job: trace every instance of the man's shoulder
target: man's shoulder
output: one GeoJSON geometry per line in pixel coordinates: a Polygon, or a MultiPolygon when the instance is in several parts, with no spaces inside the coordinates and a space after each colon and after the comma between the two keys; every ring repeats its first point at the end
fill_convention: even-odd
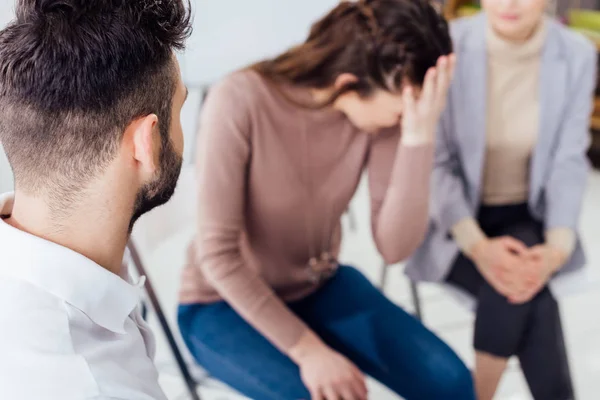
{"type": "Polygon", "coordinates": [[[84,398],[97,393],[97,386],[84,358],[77,354],[71,341],[68,312],[60,300],[29,284],[10,277],[0,276],[0,302],[4,305],[0,309],[0,355],[0,386],[3,392],[10,394],[5,398],[18,399],[31,399],[35,398],[54,399],[67,399],[84,398]],[[35,384],[31,384],[31,376],[35,376],[35,384]],[[67,381],[74,384],[64,385],[67,381]]]}
{"type": "Polygon", "coordinates": [[[133,398],[126,393],[141,399],[162,399],[154,365],[147,355],[143,340],[131,320],[126,335],[113,333],[92,322],[85,313],[43,289],[17,278],[4,276],[0,272],[0,304],[4,305],[0,310],[0,355],[0,388],[10,394],[10,399],[92,399],[133,398]],[[144,386],[135,387],[135,376],[141,376],[145,381],[144,386]],[[31,385],[31,375],[36,377],[35,385],[31,385]]]}
{"type": "MultiPolygon", "coordinates": [[[[1,354],[10,354],[18,359],[19,353],[33,355],[33,353],[46,354],[49,358],[56,354],[63,357],[75,354],[70,337],[69,314],[64,302],[45,291],[17,278],[0,275],[0,304],[4,305],[0,310],[0,326],[2,326],[0,345],[1,354]]],[[[15,361],[1,357],[0,363],[15,361]]]]}
{"type": "Polygon", "coordinates": [[[45,290],[25,281],[13,276],[5,275],[0,272],[0,302],[6,306],[0,308],[0,321],[5,321],[14,320],[14,324],[3,326],[16,330],[24,329],[29,324],[40,324],[40,322],[50,322],[54,325],[68,323],[68,313],[63,301],[45,290]]]}

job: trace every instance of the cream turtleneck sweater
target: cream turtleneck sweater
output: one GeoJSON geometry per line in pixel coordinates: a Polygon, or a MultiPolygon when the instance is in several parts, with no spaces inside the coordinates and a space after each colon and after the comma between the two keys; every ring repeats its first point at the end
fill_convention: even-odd
{"type": "MultiPolygon", "coordinates": [[[[488,61],[488,83],[486,138],[487,142],[482,185],[482,204],[490,206],[508,205],[527,202],[529,191],[529,181],[530,161],[537,139],[540,115],[539,98],[539,74],[542,51],[546,36],[546,27],[544,21],[527,41],[518,43],[508,41],[498,36],[489,25],[486,34],[488,61]]],[[[462,250],[468,254],[473,245],[486,237],[474,218],[467,218],[456,224],[452,229],[453,235],[462,250]]],[[[567,228],[558,228],[546,231],[546,243],[563,251],[568,256],[573,250],[575,243],[575,236],[573,231],[567,228]]]]}

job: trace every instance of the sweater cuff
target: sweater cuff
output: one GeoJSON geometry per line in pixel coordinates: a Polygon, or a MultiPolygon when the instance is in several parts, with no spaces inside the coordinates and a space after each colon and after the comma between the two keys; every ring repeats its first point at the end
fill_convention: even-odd
{"type": "Polygon", "coordinates": [[[575,233],[572,229],[563,227],[558,227],[556,228],[551,228],[545,232],[545,240],[547,245],[559,250],[564,253],[566,259],[569,259],[575,248],[576,242],[576,237],[575,233]]]}
{"type": "Polygon", "coordinates": [[[468,217],[462,219],[451,228],[452,235],[461,250],[465,255],[470,256],[470,253],[474,245],[480,241],[486,239],[487,237],[480,227],[477,221],[473,217],[468,217]]]}

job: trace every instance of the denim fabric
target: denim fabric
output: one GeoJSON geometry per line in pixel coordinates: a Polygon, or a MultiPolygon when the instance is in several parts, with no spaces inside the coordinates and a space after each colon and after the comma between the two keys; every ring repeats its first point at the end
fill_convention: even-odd
{"type": "MultiPolygon", "coordinates": [[[[290,309],[304,321],[330,346],[354,362],[363,372],[379,381],[407,400],[475,400],[474,391],[470,371],[450,348],[417,320],[390,301],[359,272],[352,267],[341,267],[337,274],[314,294],[298,302],[289,304],[290,309]]],[[[253,400],[286,400],[311,399],[301,379],[298,367],[246,322],[225,302],[211,304],[181,305],[179,311],[180,328],[187,345],[198,362],[215,377],[253,400]]]]}

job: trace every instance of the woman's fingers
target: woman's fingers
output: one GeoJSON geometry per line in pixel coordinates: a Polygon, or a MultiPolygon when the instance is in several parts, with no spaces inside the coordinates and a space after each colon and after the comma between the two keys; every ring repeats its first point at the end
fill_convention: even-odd
{"type": "Polygon", "coordinates": [[[339,395],[338,399],[343,400],[361,400],[355,392],[352,386],[348,385],[350,386],[345,386],[341,387],[337,390],[339,394],[339,395]]]}
{"type": "Polygon", "coordinates": [[[506,250],[519,255],[527,254],[529,250],[527,246],[521,241],[513,237],[509,236],[505,236],[499,239],[502,244],[506,250]]]}
{"type": "Polygon", "coordinates": [[[366,386],[356,379],[353,379],[336,388],[336,391],[339,395],[339,399],[348,400],[367,400],[367,393],[366,386]]]}
{"type": "Polygon", "coordinates": [[[503,272],[497,272],[497,273],[494,280],[493,285],[498,292],[506,297],[510,295],[515,293],[514,288],[513,290],[507,281],[507,280],[503,272]]]}
{"type": "Polygon", "coordinates": [[[367,400],[368,398],[368,391],[366,385],[363,383],[355,382],[353,386],[353,390],[356,396],[356,400],[367,400]]]}
{"type": "Polygon", "coordinates": [[[424,105],[430,108],[433,106],[436,99],[436,88],[437,84],[438,74],[436,67],[432,67],[426,73],[421,93],[420,104],[424,105]]]}
{"type": "Polygon", "coordinates": [[[339,400],[342,398],[341,397],[337,392],[333,386],[328,385],[328,386],[323,387],[321,391],[323,394],[323,399],[326,400],[339,400]]]}
{"type": "Polygon", "coordinates": [[[532,282],[528,279],[527,275],[518,270],[502,268],[499,268],[495,273],[493,279],[494,281],[492,285],[499,293],[513,301],[513,300],[522,298],[523,296],[527,297],[527,293],[529,293],[536,282],[532,282]]]}
{"type": "Polygon", "coordinates": [[[449,72],[450,80],[451,82],[454,76],[456,64],[456,55],[454,54],[450,54],[449,57],[449,72]]]}
{"type": "Polygon", "coordinates": [[[449,55],[440,57],[437,64],[437,76],[435,105],[438,112],[441,112],[445,106],[450,85],[453,77],[456,59],[453,53],[449,55]]]}
{"type": "Polygon", "coordinates": [[[353,376],[355,377],[357,381],[361,382],[364,387],[366,388],[365,380],[365,376],[364,375],[357,367],[353,366],[352,371],[353,376]]]}
{"type": "MultiPolygon", "coordinates": [[[[436,111],[440,112],[446,101],[447,93],[453,76],[455,64],[455,56],[453,54],[446,56],[441,56],[438,60],[435,67],[430,67],[425,76],[421,90],[420,97],[418,101],[419,108],[426,112],[436,111]]],[[[403,93],[406,98],[406,89],[410,87],[407,85],[403,93]]],[[[415,103],[413,91],[411,99],[415,103]]]]}
{"type": "Polygon", "coordinates": [[[311,400],[325,400],[322,394],[320,389],[310,389],[311,400]]]}
{"type": "Polygon", "coordinates": [[[352,371],[355,379],[353,381],[353,387],[354,393],[358,396],[357,399],[362,400],[366,400],[367,398],[368,390],[366,384],[366,380],[363,373],[357,368],[355,366],[352,371]]]}
{"type": "Polygon", "coordinates": [[[540,286],[536,285],[527,290],[520,293],[509,298],[509,301],[514,304],[521,304],[529,301],[538,293],[541,288],[540,286]]]}
{"type": "Polygon", "coordinates": [[[492,270],[491,282],[490,282],[497,292],[508,298],[515,296],[523,292],[523,289],[520,285],[516,280],[514,275],[514,271],[502,265],[498,265],[492,270]]]}
{"type": "Polygon", "coordinates": [[[450,81],[449,60],[447,56],[443,56],[438,59],[436,70],[437,70],[436,95],[436,103],[439,105],[443,104],[445,101],[450,81]]]}
{"type": "Polygon", "coordinates": [[[403,113],[404,117],[413,118],[415,117],[416,109],[416,105],[413,88],[409,85],[405,85],[407,86],[403,89],[403,113]]]}

